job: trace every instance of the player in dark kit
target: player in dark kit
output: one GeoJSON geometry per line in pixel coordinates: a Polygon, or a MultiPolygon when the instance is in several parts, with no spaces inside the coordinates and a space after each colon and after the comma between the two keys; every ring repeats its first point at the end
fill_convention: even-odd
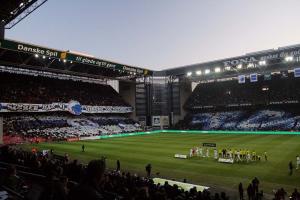
{"type": "Polygon", "coordinates": [[[83,143],[82,148],[82,152],[85,152],[85,145],[83,143]]]}
{"type": "Polygon", "coordinates": [[[116,171],[120,171],[120,162],[121,161],[117,160],[117,166],[116,171]]]}
{"type": "Polygon", "coordinates": [[[146,168],[147,176],[148,177],[150,177],[151,173],[151,168],[152,168],[151,164],[147,164],[149,165],[146,165],[145,170],[146,168]]]}
{"type": "Polygon", "coordinates": [[[290,161],[289,164],[289,175],[292,175],[293,173],[293,167],[294,167],[292,163],[292,161],[290,161]]]}

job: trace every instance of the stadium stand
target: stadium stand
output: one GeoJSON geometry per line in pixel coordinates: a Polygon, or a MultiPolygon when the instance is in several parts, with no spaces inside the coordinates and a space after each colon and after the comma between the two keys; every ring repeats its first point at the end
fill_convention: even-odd
{"type": "Polygon", "coordinates": [[[298,86],[300,83],[300,79],[292,77],[290,74],[289,77],[283,78],[279,75],[273,75],[271,80],[261,80],[257,82],[243,84],[239,84],[236,80],[232,81],[218,82],[198,84],[189,98],[185,104],[185,108],[189,110],[193,110],[208,107],[235,107],[246,106],[261,105],[284,104],[289,104],[298,103],[300,99],[300,90],[298,86]]]}
{"type": "Polygon", "coordinates": [[[251,110],[225,111],[221,112],[219,111],[205,112],[193,114],[186,115],[184,122],[178,125],[185,129],[206,130],[234,130],[253,131],[262,130],[285,131],[299,131],[300,123],[300,115],[296,113],[292,113],[282,110],[275,110],[267,109],[265,110],[251,110]]]}
{"type": "Polygon", "coordinates": [[[83,105],[112,106],[129,106],[121,97],[111,86],[102,84],[94,84],[77,81],[62,80],[50,78],[36,76],[31,76],[8,73],[0,73],[0,85],[5,85],[5,87],[0,87],[0,102],[11,103],[41,103],[43,104],[48,103],[59,102],[66,103],[72,100],[79,101],[83,105]]]}
{"type": "Polygon", "coordinates": [[[141,128],[139,124],[133,120],[119,116],[107,116],[87,115],[75,116],[64,114],[43,114],[45,115],[37,114],[21,114],[17,115],[11,115],[4,118],[4,137],[5,143],[14,142],[16,141],[11,138],[18,137],[20,141],[18,142],[33,141],[47,141],[68,140],[91,137],[123,133],[135,132],[141,130],[141,128]]]}

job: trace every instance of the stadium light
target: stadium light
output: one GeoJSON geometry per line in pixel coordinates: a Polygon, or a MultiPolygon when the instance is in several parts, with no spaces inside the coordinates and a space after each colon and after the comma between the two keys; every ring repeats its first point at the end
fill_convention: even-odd
{"type": "Polygon", "coordinates": [[[247,68],[253,68],[254,66],[254,64],[253,63],[249,63],[247,66],[247,68]]]}
{"type": "Polygon", "coordinates": [[[19,7],[21,7],[25,4],[23,2],[19,4],[19,7]]]}
{"type": "Polygon", "coordinates": [[[221,72],[221,68],[220,67],[216,67],[215,69],[215,73],[217,73],[221,72]]]}
{"type": "Polygon", "coordinates": [[[225,69],[226,70],[228,71],[232,69],[231,68],[230,66],[226,66],[225,69]]]}
{"type": "Polygon", "coordinates": [[[287,56],[286,58],[285,56],[285,61],[289,62],[293,61],[293,57],[291,56],[287,56]]]}
{"type": "Polygon", "coordinates": [[[266,65],[266,61],[265,60],[261,60],[260,62],[259,60],[259,65],[262,66],[266,65]]]}
{"type": "Polygon", "coordinates": [[[35,57],[38,58],[40,56],[37,54],[35,54],[35,57]]]}
{"type": "Polygon", "coordinates": [[[209,74],[210,73],[210,69],[206,69],[205,72],[205,74],[209,74]]]}
{"type": "Polygon", "coordinates": [[[65,59],[62,61],[65,63],[68,61],[65,59]]]}
{"type": "Polygon", "coordinates": [[[41,57],[44,59],[47,57],[44,55],[41,57]]]}
{"type": "Polygon", "coordinates": [[[187,75],[188,77],[192,75],[192,72],[187,72],[187,75]]]}
{"type": "Polygon", "coordinates": [[[240,65],[237,65],[237,69],[242,69],[242,64],[238,64],[240,65]]]}
{"type": "Polygon", "coordinates": [[[202,75],[202,71],[201,70],[197,70],[199,71],[196,71],[196,75],[202,75]]]}

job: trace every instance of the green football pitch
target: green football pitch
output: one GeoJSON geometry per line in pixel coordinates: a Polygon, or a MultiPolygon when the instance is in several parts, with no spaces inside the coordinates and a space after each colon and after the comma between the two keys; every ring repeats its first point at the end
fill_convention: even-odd
{"type": "MultiPolygon", "coordinates": [[[[260,185],[264,192],[271,194],[273,189],[284,188],[290,192],[296,187],[299,189],[300,185],[300,170],[295,170],[292,176],[289,175],[288,164],[291,160],[295,166],[296,155],[300,153],[300,135],[233,134],[204,134],[182,133],[158,133],[153,134],[85,141],[73,142],[43,143],[31,145],[26,145],[25,148],[30,148],[34,146],[39,150],[48,149],[53,149],[56,154],[61,154],[68,153],[72,159],[77,159],[85,164],[90,160],[99,158],[103,156],[107,157],[107,164],[109,169],[114,169],[116,165],[116,160],[119,159],[121,163],[121,170],[139,174],[140,175],[145,175],[145,164],[152,163],[152,176],[156,178],[156,173],[159,172],[159,177],[173,179],[181,181],[185,178],[192,183],[200,185],[231,190],[236,192],[239,182],[242,182],[245,188],[254,177],[258,177],[260,181],[260,185]],[[189,149],[196,146],[200,146],[204,142],[211,143],[216,143],[218,148],[227,148],[255,150],[259,156],[266,151],[268,155],[268,162],[263,159],[259,162],[248,163],[237,163],[231,164],[219,163],[212,158],[204,158],[194,157],[190,159],[178,159],[174,158],[174,153],[185,154],[189,154],[189,149]],[[85,144],[85,152],[81,152],[81,145],[85,144]]],[[[214,153],[211,149],[210,156],[214,153]]]]}

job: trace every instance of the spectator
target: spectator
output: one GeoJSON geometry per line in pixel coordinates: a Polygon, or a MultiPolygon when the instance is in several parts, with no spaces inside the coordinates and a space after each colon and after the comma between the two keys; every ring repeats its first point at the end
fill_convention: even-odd
{"type": "Polygon", "coordinates": [[[243,200],[244,198],[244,191],[242,183],[240,183],[238,188],[239,192],[239,196],[240,200],[243,200]]]}
{"type": "Polygon", "coordinates": [[[147,177],[150,177],[151,175],[151,171],[152,167],[151,164],[147,164],[145,168],[146,169],[147,177]]]}
{"type": "Polygon", "coordinates": [[[89,162],[87,169],[86,177],[84,178],[83,182],[79,184],[79,186],[74,189],[70,194],[70,199],[77,200],[87,199],[92,200],[99,200],[104,199],[103,193],[102,193],[100,185],[105,171],[105,161],[103,160],[93,160],[89,162]]]}
{"type": "Polygon", "coordinates": [[[116,171],[120,171],[120,162],[121,161],[117,160],[117,166],[116,171]]]}

